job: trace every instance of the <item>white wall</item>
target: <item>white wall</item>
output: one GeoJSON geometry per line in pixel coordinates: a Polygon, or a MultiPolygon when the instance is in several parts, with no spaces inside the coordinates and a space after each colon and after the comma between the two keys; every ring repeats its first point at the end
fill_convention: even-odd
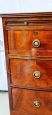
{"type": "Polygon", "coordinates": [[[2,21],[1,17],[0,19],[0,90],[7,90],[7,78],[6,69],[5,58],[4,47],[3,34],[2,21]]]}
{"type": "Polygon", "coordinates": [[[52,11],[52,0],[0,0],[0,13],[7,13],[11,12],[9,13],[14,12],[12,13],[19,12],[39,12],[52,11]]]}
{"type": "MultiPolygon", "coordinates": [[[[21,12],[19,13],[24,12],[50,12],[48,11],[52,12],[52,0],[0,0],[0,14],[3,13],[16,13],[21,12]]],[[[0,18],[0,89],[3,90],[1,89],[6,90],[7,90],[7,77],[6,72],[5,57],[4,52],[3,37],[2,26],[2,22],[0,18]],[[2,53],[1,51],[2,49],[2,53]]]]}

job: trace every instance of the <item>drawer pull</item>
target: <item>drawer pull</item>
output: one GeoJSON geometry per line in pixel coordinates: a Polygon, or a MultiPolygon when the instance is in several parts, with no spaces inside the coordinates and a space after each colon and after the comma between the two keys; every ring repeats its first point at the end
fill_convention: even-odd
{"type": "Polygon", "coordinates": [[[40,79],[40,71],[34,71],[33,76],[38,79],[39,77],[40,79]]]}
{"type": "Polygon", "coordinates": [[[25,20],[24,25],[27,25],[29,23],[26,21],[25,20]]]}
{"type": "Polygon", "coordinates": [[[37,39],[35,39],[32,44],[33,44],[34,47],[39,47],[40,45],[40,41],[37,39]]]}
{"type": "Polygon", "coordinates": [[[39,101],[35,101],[34,100],[33,105],[38,108],[39,106],[40,108],[41,103],[39,101]]]}

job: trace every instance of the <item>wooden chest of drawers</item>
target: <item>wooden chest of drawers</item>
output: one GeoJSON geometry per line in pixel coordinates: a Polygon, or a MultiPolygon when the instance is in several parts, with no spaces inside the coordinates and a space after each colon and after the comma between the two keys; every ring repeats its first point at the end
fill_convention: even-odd
{"type": "Polygon", "coordinates": [[[10,115],[52,115],[52,13],[33,13],[31,14],[15,14],[1,15],[3,23],[4,36],[5,50],[6,57],[7,73],[9,94],[10,110],[10,115]]]}

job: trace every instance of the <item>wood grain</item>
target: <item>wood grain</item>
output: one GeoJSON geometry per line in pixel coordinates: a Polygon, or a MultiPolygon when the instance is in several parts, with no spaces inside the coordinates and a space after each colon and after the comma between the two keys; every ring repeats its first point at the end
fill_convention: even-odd
{"type": "Polygon", "coordinates": [[[52,88],[52,61],[44,61],[36,60],[38,61],[34,60],[25,60],[19,59],[21,60],[14,59],[10,59],[10,72],[8,69],[9,74],[11,78],[11,83],[14,85],[28,87],[30,87],[35,88],[33,87],[38,88],[52,88]],[[36,79],[33,75],[33,73],[36,71],[40,71],[40,78],[36,79]]]}
{"type": "Polygon", "coordinates": [[[10,115],[52,115],[52,14],[51,12],[49,13],[34,13],[10,14],[0,14],[0,15],[2,18],[3,24],[4,36],[5,48],[7,73],[9,94],[10,106],[10,115]],[[32,43],[34,39],[38,39],[40,42],[40,46],[37,48],[34,47],[32,43]],[[41,78],[37,79],[34,77],[33,76],[33,72],[35,71],[40,71],[40,77],[41,78]],[[38,108],[36,108],[33,104],[34,101],[40,101],[41,106],[38,108]]]}
{"type": "Polygon", "coordinates": [[[52,31],[25,31],[27,30],[19,31],[14,30],[16,31],[10,31],[12,30],[8,31],[8,39],[9,53],[14,54],[16,54],[22,56],[51,56],[52,54],[52,31]],[[37,48],[33,46],[33,41],[36,40],[36,39],[40,41],[40,46],[37,48]]]}
{"type": "Polygon", "coordinates": [[[50,115],[52,114],[52,92],[40,92],[42,91],[38,92],[39,91],[36,92],[32,90],[31,91],[27,90],[24,90],[20,89],[22,90],[17,89],[13,89],[12,93],[13,91],[13,111],[11,111],[11,115],[47,115],[45,114],[50,115]],[[39,101],[40,103],[40,107],[38,108],[33,105],[34,100],[35,101],[39,101]]]}

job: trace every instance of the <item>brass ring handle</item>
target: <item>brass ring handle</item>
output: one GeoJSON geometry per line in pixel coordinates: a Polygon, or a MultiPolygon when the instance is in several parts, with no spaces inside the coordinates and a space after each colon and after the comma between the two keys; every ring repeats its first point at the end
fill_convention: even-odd
{"type": "Polygon", "coordinates": [[[39,106],[40,108],[41,103],[40,102],[36,100],[36,101],[33,102],[34,107],[38,108],[39,106]]]}
{"type": "Polygon", "coordinates": [[[39,47],[40,45],[40,41],[37,39],[35,39],[32,43],[34,47],[39,47]]]}
{"type": "Polygon", "coordinates": [[[34,71],[33,76],[34,77],[37,79],[40,78],[40,71],[34,71]]]}

